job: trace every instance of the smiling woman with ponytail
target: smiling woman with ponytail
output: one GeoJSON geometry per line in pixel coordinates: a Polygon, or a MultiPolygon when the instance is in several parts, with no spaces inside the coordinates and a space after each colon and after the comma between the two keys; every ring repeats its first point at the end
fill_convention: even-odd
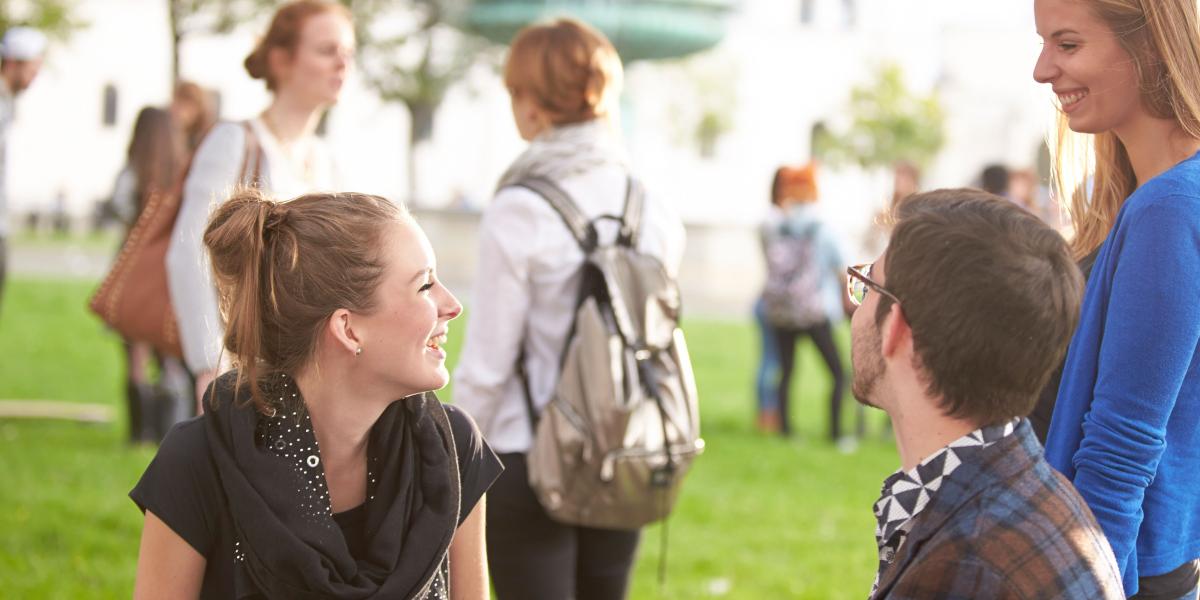
{"type": "Polygon", "coordinates": [[[445,598],[483,600],[488,596],[484,561],[483,496],[502,468],[467,414],[441,404],[430,392],[447,384],[444,345],[449,323],[462,308],[436,277],[435,261],[427,239],[407,211],[380,197],[354,193],[310,194],[280,204],[254,190],[241,190],[217,208],[202,237],[213,268],[225,330],[224,345],[237,369],[218,378],[204,396],[205,413],[174,428],[130,496],[146,514],[134,598],[445,598]]]}

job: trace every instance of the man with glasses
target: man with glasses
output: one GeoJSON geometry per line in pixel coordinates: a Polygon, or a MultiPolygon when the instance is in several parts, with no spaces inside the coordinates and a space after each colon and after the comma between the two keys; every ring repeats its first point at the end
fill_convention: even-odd
{"type": "Polygon", "coordinates": [[[1047,464],[1025,416],[1065,351],[1078,318],[1082,281],[1062,237],[1035,217],[993,195],[974,190],[943,190],[910,196],[896,208],[889,247],[874,264],[849,268],[848,291],[856,309],[852,319],[853,393],[860,402],[884,410],[891,417],[902,467],[886,479],[875,509],[880,563],[872,598],[1123,598],[1121,582],[1112,552],[1091,512],[1069,482],[1047,464]]]}

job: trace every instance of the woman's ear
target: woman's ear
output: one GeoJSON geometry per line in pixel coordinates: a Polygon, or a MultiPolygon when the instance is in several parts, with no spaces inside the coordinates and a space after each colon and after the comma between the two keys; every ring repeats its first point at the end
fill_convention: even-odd
{"type": "Polygon", "coordinates": [[[268,50],[267,59],[268,75],[269,79],[273,81],[276,91],[283,80],[289,77],[292,58],[288,50],[280,47],[273,47],[268,50]]]}
{"type": "Polygon", "coordinates": [[[342,349],[353,354],[361,353],[362,339],[352,324],[352,314],[347,309],[337,309],[329,319],[326,327],[330,338],[336,348],[342,349]]]}

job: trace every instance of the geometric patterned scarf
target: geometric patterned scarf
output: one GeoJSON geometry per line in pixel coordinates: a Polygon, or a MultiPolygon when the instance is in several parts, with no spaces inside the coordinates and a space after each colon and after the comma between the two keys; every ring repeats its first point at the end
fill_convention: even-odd
{"type": "Polygon", "coordinates": [[[1005,424],[977,429],[954,441],[928,457],[915,467],[907,471],[898,470],[884,481],[880,499],[873,505],[877,524],[875,535],[879,551],[879,565],[869,598],[875,595],[882,574],[895,558],[917,516],[925,509],[946,478],[965,462],[970,460],[979,452],[1013,433],[1021,419],[1017,418],[1005,424]]]}

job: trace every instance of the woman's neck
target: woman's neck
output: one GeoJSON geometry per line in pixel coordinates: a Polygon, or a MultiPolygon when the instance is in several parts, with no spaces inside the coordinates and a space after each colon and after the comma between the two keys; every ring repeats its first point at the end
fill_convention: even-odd
{"type": "Polygon", "coordinates": [[[295,378],[313,426],[313,432],[327,471],[344,468],[348,465],[365,464],[370,431],[390,402],[370,400],[370,393],[361,393],[351,381],[336,380],[327,376],[331,372],[320,373],[315,370],[306,370],[296,374],[295,378]]]}
{"type": "Polygon", "coordinates": [[[1174,119],[1163,119],[1146,116],[1130,126],[1115,132],[1127,152],[1139,186],[1200,151],[1200,139],[1194,138],[1182,131],[1174,119]]]}
{"type": "Polygon", "coordinates": [[[324,107],[311,105],[299,102],[284,95],[276,95],[270,106],[262,114],[262,120],[281,146],[286,149],[300,145],[312,139],[319,123],[324,107]]]}

